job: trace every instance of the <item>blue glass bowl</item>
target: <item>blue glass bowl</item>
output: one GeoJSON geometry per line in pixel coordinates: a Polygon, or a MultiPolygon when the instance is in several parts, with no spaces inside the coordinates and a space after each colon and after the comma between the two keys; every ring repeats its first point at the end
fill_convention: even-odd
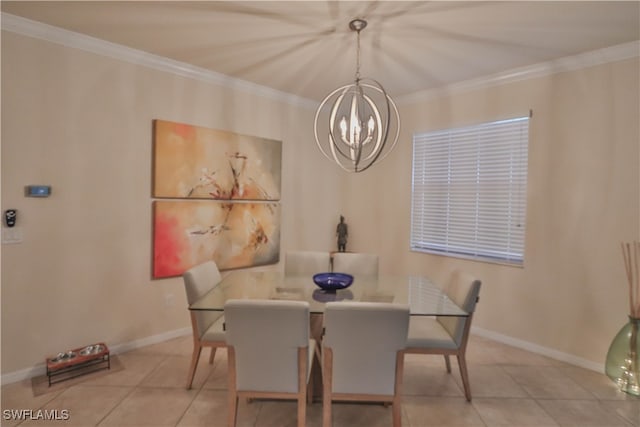
{"type": "Polygon", "coordinates": [[[345,273],[330,273],[318,273],[313,276],[313,280],[316,285],[325,291],[334,292],[337,290],[348,288],[353,282],[353,276],[345,273]]]}

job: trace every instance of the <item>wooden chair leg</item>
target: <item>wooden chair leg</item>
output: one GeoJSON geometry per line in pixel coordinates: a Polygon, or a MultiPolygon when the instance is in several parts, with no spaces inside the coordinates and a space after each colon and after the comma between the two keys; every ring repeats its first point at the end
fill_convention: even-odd
{"type": "Polygon", "coordinates": [[[192,356],[191,365],[188,374],[186,389],[192,389],[192,384],[197,366],[200,356],[202,348],[199,344],[194,344],[194,348],[192,356]]]}
{"type": "Polygon", "coordinates": [[[307,403],[312,404],[313,402],[313,390],[314,386],[313,375],[309,375],[309,381],[306,388],[306,397],[307,403]]]}
{"type": "Polygon", "coordinates": [[[404,359],[405,355],[404,351],[398,351],[396,358],[396,368],[395,377],[394,394],[392,402],[393,427],[401,427],[401,401],[402,389],[404,370],[404,359]]]}
{"type": "Polygon", "coordinates": [[[466,359],[464,354],[458,354],[457,357],[459,367],[461,376],[463,383],[465,394],[465,396],[468,402],[471,402],[472,399],[471,395],[470,386],[467,368],[466,363],[466,359]]]}
{"type": "Polygon", "coordinates": [[[305,427],[306,425],[306,400],[307,400],[304,396],[300,396],[297,401],[298,402],[297,419],[297,423],[298,427],[305,427]]]}
{"type": "Polygon", "coordinates": [[[393,427],[401,427],[401,407],[400,402],[396,402],[394,401],[392,405],[392,407],[393,427]]]}
{"type": "Polygon", "coordinates": [[[332,412],[330,396],[331,395],[327,396],[325,392],[325,394],[323,394],[323,427],[332,427],[332,412]]]}
{"type": "Polygon", "coordinates": [[[217,348],[215,347],[211,347],[211,351],[209,359],[209,364],[213,364],[217,348]]]}
{"type": "Polygon", "coordinates": [[[322,351],[323,362],[322,365],[323,398],[323,427],[332,427],[332,410],[331,406],[332,402],[332,353],[330,349],[326,348],[322,351]]]}
{"type": "Polygon", "coordinates": [[[236,425],[238,397],[233,393],[229,392],[229,398],[228,405],[229,403],[228,412],[228,424],[227,422],[228,427],[235,427],[236,425]]]}
{"type": "Polygon", "coordinates": [[[448,373],[451,373],[451,365],[449,355],[444,355],[446,367],[448,373]]]}
{"type": "Polygon", "coordinates": [[[235,352],[232,346],[228,348],[228,376],[227,381],[228,387],[228,421],[227,423],[228,427],[235,427],[237,417],[238,399],[236,376],[235,352]]]}
{"type": "Polygon", "coordinates": [[[308,347],[304,348],[300,347],[298,350],[298,384],[297,411],[298,427],[305,427],[306,423],[306,415],[307,393],[308,388],[307,377],[308,373],[309,349],[308,347]]]}

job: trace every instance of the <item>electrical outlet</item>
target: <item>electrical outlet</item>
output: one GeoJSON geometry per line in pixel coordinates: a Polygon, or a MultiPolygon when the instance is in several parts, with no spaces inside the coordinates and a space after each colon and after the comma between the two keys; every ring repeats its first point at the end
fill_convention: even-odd
{"type": "Polygon", "coordinates": [[[165,297],[165,305],[166,307],[170,307],[174,306],[174,295],[172,294],[166,294],[165,297]]]}

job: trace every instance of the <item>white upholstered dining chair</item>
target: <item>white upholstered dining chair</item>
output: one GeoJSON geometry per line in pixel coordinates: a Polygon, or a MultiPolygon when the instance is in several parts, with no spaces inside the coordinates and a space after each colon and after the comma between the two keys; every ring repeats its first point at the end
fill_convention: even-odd
{"type": "MultiPolygon", "coordinates": [[[[214,361],[216,349],[220,347],[226,347],[224,327],[224,316],[222,312],[190,310],[193,339],[193,350],[191,363],[188,375],[186,388],[191,389],[200,355],[203,347],[211,347],[209,360],[210,365],[214,361]]],[[[183,278],[188,305],[192,304],[214,287],[221,281],[221,276],[216,263],[212,261],[208,261],[191,268],[183,274],[183,278]]]]}
{"type": "Polygon", "coordinates": [[[304,427],[306,420],[306,403],[312,401],[311,367],[316,348],[315,340],[310,338],[309,324],[310,314],[309,303],[301,301],[266,300],[231,300],[225,303],[225,316],[228,359],[228,382],[229,404],[228,427],[235,427],[237,412],[238,397],[254,398],[297,399],[297,427],[304,427]]]}
{"type": "Polygon", "coordinates": [[[445,290],[449,298],[468,313],[468,317],[446,316],[439,316],[435,318],[423,316],[411,316],[407,344],[405,354],[431,354],[444,355],[447,372],[451,373],[450,355],[456,355],[463,384],[466,399],[471,402],[471,393],[466,362],[466,350],[473,316],[479,297],[481,281],[466,272],[456,270],[452,274],[445,290]]]}
{"type": "Polygon", "coordinates": [[[369,402],[383,402],[392,404],[393,427],[401,426],[401,391],[404,357],[403,352],[406,342],[409,320],[409,307],[405,305],[371,302],[331,302],[326,304],[324,314],[324,335],[322,341],[323,414],[323,427],[330,427],[332,423],[332,414],[331,405],[333,400],[369,402]]]}
{"type": "Polygon", "coordinates": [[[332,263],[334,272],[346,273],[354,275],[373,276],[378,276],[378,254],[362,253],[338,252],[333,254],[333,259],[332,263]]]}
{"type": "Polygon", "coordinates": [[[285,275],[312,275],[318,273],[322,273],[330,271],[330,256],[329,252],[315,251],[289,251],[285,253],[285,275]]]}

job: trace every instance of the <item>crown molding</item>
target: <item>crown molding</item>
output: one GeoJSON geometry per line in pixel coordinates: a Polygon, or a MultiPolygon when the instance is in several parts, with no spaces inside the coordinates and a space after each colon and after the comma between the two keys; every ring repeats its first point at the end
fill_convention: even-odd
{"type": "MultiPolygon", "coordinates": [[[[103,40],[6,13],[1,13],[1,28],[4,30],[104,56],[188,78],[214,84],[307,108],[316,109],[319,102],[198,67],[103,40]]],[[[514,69],[433,89],[424,90],[396,98],[397,104],[408,104],[448,94],[481,89],[550,75],[562,72],[571,71],[640,56],[640,40],[635,41],[538,64],[514,69]]]]}
{"type": "Polygon", "coordinates": [[[438,88],[421,91],[409,95],[397,97],[396,101],[400,104],[407,104],[448,94],[457,93],[487,88],[530,79],[543,77],[562,72],[572,71],[618,61],[640,57],[640,40],[630,42],[551,61],[513,69],[494,74],[449,85],[438,88]]]}
{"type": "Polygon", "coordinates": [[[287,103],[293,105],[316,109],[318,102],[250,82],[198,67],[100,39],[2,12],[1,17],[1,29],[29,37],[35,38],[100,55],[188,78],[210,83],[287,103]]]}

